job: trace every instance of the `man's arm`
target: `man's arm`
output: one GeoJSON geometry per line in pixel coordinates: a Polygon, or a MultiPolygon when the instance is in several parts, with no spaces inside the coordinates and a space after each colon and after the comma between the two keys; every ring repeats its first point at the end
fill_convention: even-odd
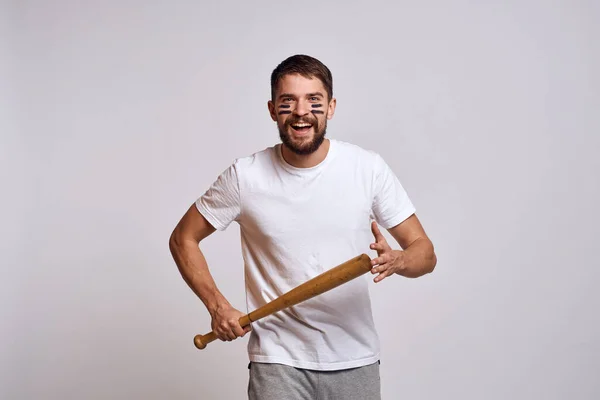
{"type": "Polygon", "coordinates": [[[200,242],[217,230],[204,218],[193,204],[184,215],[172,233],[169,240],[169,248],[176,264],[184,280],[192,290],[202,301],[212,317],[212,328],[221,340],[232,340],[245,334],[250,328],[243,329],[239,324],[239,319],[243,314],[237,310],[235,310],[219,290],[210,272],[205,258],[199,247],[200,242]]]}
{"type": "Polygon", "coordinates": [[[432,242],[426,234],[417,216],[414,214],[402,222],[388,230],[403,250],[394,250],[390,247],[385,238],[381,233],[376,222],[372,222],[372,232],[377,242],[371,244],[371,248],[377,251],[378,257],[373,259],[372,263],[374,267],[371,273],[378,274],[374,281],[378,282],[386,277],[396,273],[405,277],[411,278],[415,278],[432,272],[436,266],[437,260],[432,242]]]}

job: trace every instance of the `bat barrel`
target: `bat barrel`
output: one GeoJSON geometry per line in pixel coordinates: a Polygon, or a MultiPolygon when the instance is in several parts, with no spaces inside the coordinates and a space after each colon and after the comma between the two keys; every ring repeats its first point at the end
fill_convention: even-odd
{"type": "Polygon", "coordinates": [[[253,322],[272,314],[317,296],[358,277],[371,270],[371,260],[368,255],[362,254],[319,275],[300,285],[247,315],[253,322]]]}

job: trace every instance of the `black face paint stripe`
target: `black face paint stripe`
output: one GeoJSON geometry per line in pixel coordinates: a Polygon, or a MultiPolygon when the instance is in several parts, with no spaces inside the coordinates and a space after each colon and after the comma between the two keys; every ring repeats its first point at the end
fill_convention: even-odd
{"type": "Polygon", "coordinates": [[[282,104],[284,105],[279,105],[279,108],[283,108],[287,109],[291,107],[292,106],[288,105],[282,104]]]}
{"type": "Polygon", "coordinates": [[[310,111],[314,114],[324,114],[324,112],[319,110],[312,110],[310,111]]]}
{"type": "Polygon", "coordinates": [[[313,103],[312,108],[318,108],[322,107],[322,104],[314,104],[313,103]]]}
{"type": "Polygon", "coordinates": [[[291,114],[291,111],[283,110],[278,113],[280,115],[287,114],[291,114]]]}

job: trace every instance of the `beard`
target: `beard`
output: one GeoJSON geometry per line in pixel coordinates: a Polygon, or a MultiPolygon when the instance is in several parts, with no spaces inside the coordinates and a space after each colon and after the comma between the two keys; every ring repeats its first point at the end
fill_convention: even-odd
{"type": "Polygon", "coordinates": [[[291,116],[285,121],[283,128],[278,124],[279,135],[282,142],[289,150],[298,155],[308,155],[313,153],[319,149],[325,138],[327,125],[326,119],[322,125],[322,127],[317,118],[302,118],[291,116]],[[314,132],[312,139],[303,139],[300,141],[295,141],[293,137],[288,131],[292,129],[291,124],[305,122],[312,124],[312,128],[314,132]]]}

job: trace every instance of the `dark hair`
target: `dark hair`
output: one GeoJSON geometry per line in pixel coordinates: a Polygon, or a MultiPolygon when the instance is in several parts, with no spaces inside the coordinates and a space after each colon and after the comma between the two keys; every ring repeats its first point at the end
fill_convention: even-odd
{"type": "Polygon", "coordinates": [[[328,100],[331,100],[333,96],[333,80],[331,72],[322,62],[308,55],[293,55],[281,62],[273,71],[271,75],[271,88],[272,100],[274,100],[276,88],[280,79],[284,76],[290,74],[298,74],[307,78],[318,78],[323,84],[327,92],[328,100]]]}

